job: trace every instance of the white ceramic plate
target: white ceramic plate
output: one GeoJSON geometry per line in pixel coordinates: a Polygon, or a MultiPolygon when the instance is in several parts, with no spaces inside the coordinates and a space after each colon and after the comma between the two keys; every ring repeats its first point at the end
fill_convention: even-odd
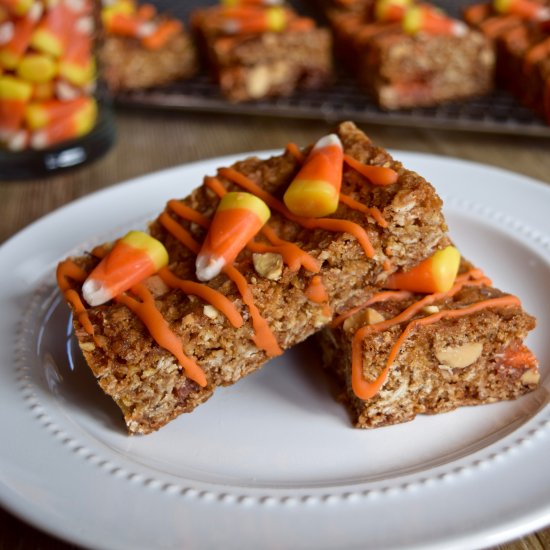
{"type": "Polygon", "coordinates": [[[550,187],[501,170],[450,159],[400,152],[395,156],[433,182],[446,202],[446,213],[454,238],[468,257],[482,266],[498,286],[520,296],[526,308],[538,316],[539,326],[528,340],[542,363],[542,384],[539,390],[514,402],[466,409],[374,431],[352,430],[344,410],[331,398],[313,346],[305,344],[231,388],[223,389],[191,415],[182,416],[157,433],[144,437],[127,437],[116,407],[99,391],[76,348],[70,333],[68,309],[57,293],[53,276],[56,263],[68,254],[113,237],[130,227],[139,228],[171,198],[185,196],[207,174],[235,159],[213,159],[140,178],[81,199],[31,225],[0,248],[0,501],[7,509],[50,533],[88,547],[116,549],[247,548],[374,548],[474,548],[494,545],[550,523],[550,423],[549,390],[550,338],[550,187]]]}

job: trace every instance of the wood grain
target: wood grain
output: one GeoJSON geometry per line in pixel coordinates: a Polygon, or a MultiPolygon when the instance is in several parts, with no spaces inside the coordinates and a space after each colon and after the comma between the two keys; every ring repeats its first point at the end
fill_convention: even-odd
{"type": "MultiPolygon", "coordinates": [[[[320,121],[289,120],[272,118],[148,111],[119,110],[117,114],[118,142],[107,155],[93,164],[59,176],[22,182],[0,182],[0,243],[35,220],[75,199],[124,180],[180,164],[217,156],[263,149],[282,148],[290,140],[304,146],[332,128],[330,124],[320,121]]],[[[550,184],[550,139],[459,132],[450,132],[422,129],[360,125],[379,144],[388,148],[444,155],[475,161],[514,171],[550,184]]],[[[69,550],[77,547],[59,541],[23,523],[0,508],[0,550],[69,550]]],[[[550,529],[546,529],[518,540],[498,547],[503,550],[533,550],[550,549],[550,529]]]]}

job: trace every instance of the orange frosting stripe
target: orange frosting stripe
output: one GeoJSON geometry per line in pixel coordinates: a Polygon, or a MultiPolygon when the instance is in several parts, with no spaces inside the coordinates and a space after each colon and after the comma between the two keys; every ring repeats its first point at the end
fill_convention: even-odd
{"type": "Polygon", "coordinates": [[[194,209],[189,207],[183,203],[178,200],[173,199],[168,201],[167,205],[170,210],[179,216],[189,221],[193,222],[202,227],[208,230],[210,223],[209,219],[194,209]]]}
{"type": "Polygon", "coordinates": [[[235,306],[229,299],[219,292],[206,285],[191,281],[182,279],[173,274],[166,266],[157,273],[161,278],[169,287],[179,289],[189,295],[197,296],[212,305],[222,313],[234,327],[239,328],[243,325],[244,321],[241,315],[235,306]]]}
{"type": "Polygon", "coordinates": [[[201,246],[182,226],[171,217],[168,213],[164,212],[159,218],[160,224],[170,233],[190,250],[196,254],[200,251],[201,246]]]}
{"type": "Polygon", "coordinates": [[[79,321],[85,330],[89,335],[94,336],[94,331],[93,326],[90,320],[85,307],[78,293],[72,289],[68,280],[69,278],[81,283],[86,279],[88,275],[86,271],[81,268],[71,260],[64,260],[57,265],[56,276],[57,282],[65,300],[72,305],[79,321]]]}
{"type": "Polygon", "coordinates": [[[358,172],[370,181],[373,185],[384,186],[394,184],[398,178],[398,174],[393,169],[381,166],[367,165],[360,162],[348,155],[344,155],[344,162],[349,166],[358,172]]]}
{"type": "Polygon", "coordinates": [[[380,227],[384,228],[388,228],[388,223],[385,219],[380,211],[377,207],[368,207],[360,202],[345,194],[340,193],[340,202],[353,209],[359,211],[368,215],[372,217],[380,227]]]}
{"type": "Polygon", "coordinates": [[[291,143],[288,143],[285,149],[288,153],[292,155],[298,163],[303,163],[305,158],[303,154],[299,148],[295,143],[289,142],[291,143]]]}
{"type": "Polygon", "coordinates": [[[319,304],[328,302],[329,298],[328,294],[322,280],[321,276],[315,274],[312,278],[308,286],[305,290],[305,294],[308,299],[313,302],[319,304]]]}
{"type": "Polygon", "coordinates": [[[132,292],[140,298],[141,302],[125,294],[116,297],[115,300],[129,308],[133,313],[137,315],[147,328],[154,340],[162,347],[174,355],[184,370],[186,375],[200,386],[204,388],[207,384],[206,376],[204,372],[192,359],[185,355],[182,345],[175,333],[171,330],[167,322],[156,306],[154,298],[144,285],[140,283],[132,287],[132,292]]]}
{"type": "Polygon", "coordinates": [[[224,266],[223,272],[235,283],[242,297],[243,301],[248,307],[255,333],[253,337],[253,341],[259,348],[264,350],[270,358],[282,354],[282,350],[279,345],[266,320],[263,318],[255,304],[253,296],[247,281],[241,273],[232,265],[224,266]]]}

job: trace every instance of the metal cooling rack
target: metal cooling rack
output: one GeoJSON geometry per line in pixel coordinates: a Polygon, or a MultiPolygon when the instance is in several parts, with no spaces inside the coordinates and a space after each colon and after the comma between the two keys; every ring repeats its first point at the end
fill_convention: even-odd
{"type": "MultiPolygon", "coordinates": [[[[365,123],[501,133],[545,137],[550,137],[550,126],[530,110],[522,106],[511,95],[501,90],[488,96],[466,101],[454,102],[435,107],[387,112],[378,108],[348,75],[340,75],[332,86],[324,90],[300,92],[288,97],[237,104],[227,102],[207,76],[200,75],[194,79],[151,90],[120,94],[115,98],[120,105],[248,115],[257,115],[299,118],[322,119],[332,122],[347,119],[365,123]]],[[[154,0],[155,4],[162,10],[167,11],[187,22],[190,11],[196,7],[216,3],[215,1],[202,1],[154,0]]],[[[448,12],[457,15],[465,4],[462,0],[444,0],[439,2],[448,12]]],[[[297,1],[292,2],[301,13],[312,15],[311,3],[297,1]]]]}

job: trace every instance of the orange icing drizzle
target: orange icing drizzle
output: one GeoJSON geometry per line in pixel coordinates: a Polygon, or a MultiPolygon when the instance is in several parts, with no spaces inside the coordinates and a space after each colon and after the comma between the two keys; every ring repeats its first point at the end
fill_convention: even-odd
{"type": "Polygon", "coordinates": [[[179,216],[204,228],[207,230],[210,224],[210,220],[205,216],[200,213],[196,210],[186,205],[178,200],[173,199],[167,202],[167,207],[179,216]]]}
{"type": "Polygon", "coordinates": [[[353,209],[364,213],[371,216],[381,228],[388,228],[388,223],[383,216],[380,211],[377,207],[368,207],[358,201],[347,195],[340,193],[340,202],[353,209]]]}
{"type": "Polygon", "coordinates": [[[344,162],[349,166],[358,172],[370,181],[371,184],[379,186],[386,186],[394,184],[398,180],[398,175],[396,171],[390,168],[381,166],[363,164],[352,157],[348,155],[344,155],[344,162]]]}
{"type": "Polygon", "coordinates": [[[319,304],[323,303],[328,302],[329,298],[328,294],[322,280],[321,276],[315,274],[312,278],[308,286],[305,290],[305,294],[308,299],[313,302],[319,304]]]}
{"type": "Polygon", "coordinates": [[[276,340],[274,335],[267,322],[260,313],[255,304],[253,295],[245,278],[233,265],[228,265],[224,267],[223,271],[236,285],[242,297],[244,303],[248,306],[250,313],[254,330],[253,340],[255,344],[266,352],[269,357],[273,357],[282,354],[282,350],[276,340]]]}
{"type": "Polygon", "coordinates": [[[194,253],[198,254],[200,250],[200,244],[192,237],[190,233],[186,230],[166,212],[164,212],[160,215],[159,220],[160,224],[173,236],[194,253]]]}
{"type": "Polygon", "coordinates": [[[127,307],[140,318],[156,342],[162,347],[174,355],[184,370],[186,375],[202,387],[207,386],[207,381],[203,370],[190,358],[184,353],[182,345],[175,333],[171,330],[167,322],[156,306],[153,296],[143,284],[141,283],[133,286],[131,290],[142,301],[139,301],[132,297],[126,294],[122,294],[116,297],[115,301],[121,303],[127,307]]]}
{"type": "Polygon", "coordinates": [[[328,218],[306,218],[294,215],[288,210],[284,204],[244,175],[232,168],[221,168],[218,172],[222,176],[261,198],[270,208],[277,211],[290,220],[308,229],[315,229],[317,228],[335,232],[343,232],[348,233],[355,237],[363,249],[368,258],[372,258],[375,252],[373,247],[366,232],[362,227],[355,223],[347,220],[328,218]]]}
{"type": "Polygon", "coordinates": [[[87,277],[88,273],[71,260],[64,260],[57,265],[56,276],[58,285],[66,301],[71,304],[79,321],[85,330],[90,336],[94,336],[94,330],[86,309],[78,293],[71,288],[68,278],[72,279],[77,282],[83,283],[87,277]]]}
{"type": "Polygon", "coordinates": [[[285,150],[294,157],[296,161],[300,164],[304,162],[305,158],[302,152],[299,148],[295,143],[290,142],[286,146],[285,150]]]}
{"type": "Polygon", "coordinates": [[[547,57],[550,53],[550,36],[540,42],[530,48],[526,53],[524,57],[524,69],[528,72],[531,68],[534,65],[543,59],[547,57]]]}
{"type": "Polygon", "coordinates": [[[235,306],[229,299],[219,292],[209,286],[193,281],[181,279],[175,275],[165,266],[157,273],[160,277],[169,287],[178,289],[189,295],[197,296],[213,306],[226,316],[228,320],[234,327],[238,328],[242,326],[244,322],[241,315],[235,306]]]}
{"type": "Polygon", "coordinates": [[[492,283],[479,269],[473,269],[458,277],[453,287],[447,292],[436,293],[425,296],[407,308],[395,317],[372,325],[366,325],[357,330],[352,341],[352,388],[357,397],[361,399],[368,399],[376,395],[384,383],[395,359],[402,345],[408,336],[417,326],[430,324],[436,322],[442,318],[454,318],[476,312],[487,307],[503,307],[519,304],[519,300],[513,296],[509,296],[482,301],[467,307],[455,310],[445,310],[416,320],[410,321],[422,308],[439,300],[452,297],[465,286],[482,286],[492,283]],[[377,332],[381,332],[393,326],[405,322],[409,322],[407,326],[394,344],[387,359],[385,367],[376,379],[371,382],[364,379],[362,372],[362,343],[366,335],[377,332]]]}

